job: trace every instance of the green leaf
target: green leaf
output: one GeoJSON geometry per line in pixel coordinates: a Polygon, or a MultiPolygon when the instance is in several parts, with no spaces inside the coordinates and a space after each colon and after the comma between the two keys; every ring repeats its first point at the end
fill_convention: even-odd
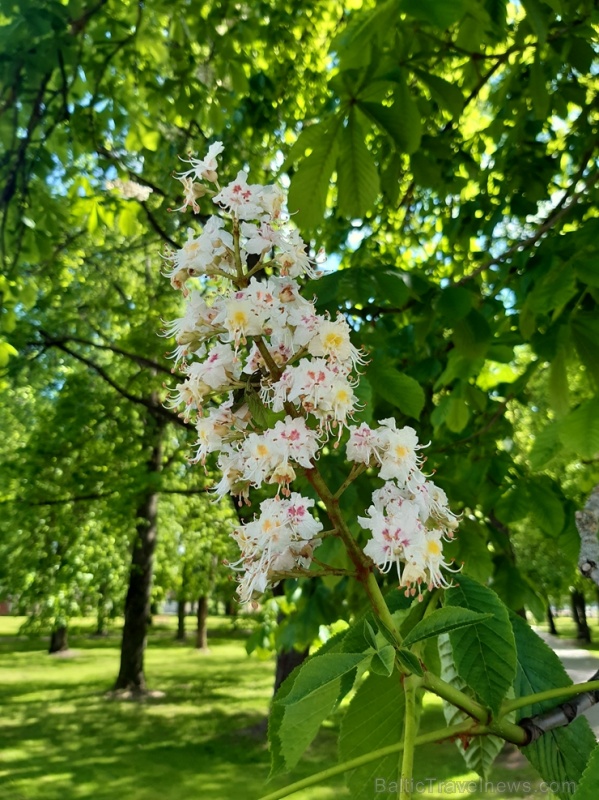
{"type": "Polygon", "coordinates": [[[556,265],[551,267],[535,284],[527,299],[526,304],[536,314],[547,313],[555,309],[560,309],[577,293],[576,279],[572,270],[566,262],[557,261],[556,265]]]}
{"type": "Polygon", "coordinates": [[[290,148],[286,159],[281,167],[281,171],[285,172],[297,161],[303,158],[307,149],[313,149],[326,134],[326,124],[324,122],[304,126],[296,140],[290,148]]]}
{"type": "Polygon", "coordinates": [[[138,229],[138,225],[134,205],[129,202],[121,208],[118,217],[118,229],[124,236],[129,237],[134,236],[138,229]]]}
{"type": "Polygon", "coordinates": [[[465,11],[465,0],[432,0],[400,0],[399,6],[401,10],[415,19],[421,20],[441,29],[445,30],[453,24],[461,19],[465,11]]]}
{"type": "Polygon", "coordinates": [[[488,323],[484,317],[477,311],[471,310],[466,317],[458,321],[454,328],[453,339],[456,349],[463,355],[472,359],[481,357],[485,355],[488,349],[492,334],[488,323]]]}
{"type": "MultiPolygon", "coordinates": [[[[585,717],[579,717],[570,725],[547,732],[534,743],[522,748],[522,752],[539,773],[544,781],[559,787],[555,794],[566,800],[573,795],[567,789],[579,781],[596,745],[596,739],[585,717]]],[[[516,698],[572,684],[560,660],[550,647],[535,633],[525,621],[513,613],[511,618],[517,651],[517,670],[514,688],[516,698]]],[[[554,699],[520,709],[519,719],[530,717],[548,710],[557,704],[554,699]]]]}
{"type": "Polygon", "coordinates": [[[594,312],[580,312],[571,318],[571,326],[572,338],[581,361],[598,387],[599,387],[599,320],[594,312]]]}
{"type": "Polygon", "coordinates": [[[417,75],[429,88],[433,97],[441,107],[447,110],[455,120],[461,115],[464,104],[464,98],[461,91],[457,85],[430,73],[419,70],[414,70],[417,75]]]}
{"type": "Polygon", "coordinates": [[[288,207],[291,212],[297,212],[295,219],[298,225],[305,229],[313,229],[322,223],[326,207],[326,203],[330,180],[337,159],[339,148],[338,136],[341,118],[335,118],[314,144],[311,154],[301,162],[296,173],[291,177],[288,200],[288,207]]]}
{"type": "Polygon", "coordinates": [[[422,667],[418,658],[410,651],[406,649],[401,648],[396,651],[396,655],[401,664],[410,672],[419,676],[423,675],[422,667]]]}
{"type": "Polygon", "coordinates": [[[499,500],[495,508],[495,512],[499,520],[507,525],[527,517],[531,508],[527,485],[522,483],[518,483],[506,492],[499,500]]]}
{"type": "MultiPolygon", "coordinates": [[[[504,746],[504,740],[495,736],[472,737],[467,747],[457,738],[456,745],[468,767],[486,779],[495,759],[504,746]]],[[[439,653],[441,665],[441,677],[454,688],[472,697],[472,692],[456,671],[453,652],[449,636],[443,633],[439,639],[439,653]]],[[[464,722],[469,719],[468,715],[460,709],[444,701],[443,706],[444,715],[448,726],[464,722]]]]}
{"type": "Polygon", "coordinates": [[[455,433],[460,433],[466,426],[470,417],[470,412],[468,406],[462,398],[456,397],[451,397],[449,401],[447,411],[444,419],[448,429],[455,433]]]}
{"type": "Polygon", "coordinates": [[[0,340],[0,368],[6,367],[9,361],[10,357],[18,354],[18,352],[12,345],[5,341],[0,340]]]}
{"type": "MultiPolygon", "coordinates": [[[[405,705],[404,694],[399,674],[395,672],[391,677],[385,677],[374,674],[369,675],[356,692],[342,721],[339,740],[339,757],[342,762],[353,759],[376,749],[397,743],[402,739],[405,705]]],[[[346,779],[352,800],[372,800],[375,779],[379,778],[385,780],[386,784],[397,779],[398,763],[398,754],[392,754],[346,773],[346,779]]]]}
{"type": "Polygon", "coordinates": [[[541,469],[558,453],[564,448],[559,438],[559,423],[552,422],[540,431],[535,438],[529,456],[531,467],[535,470],[541,469]]]}
{"type": "Polygon", "coordinates": [[[514,678],[516,667],[516,652],[507,609],[492,590],[464,575],[460,575],[460,584],[446,591],[445,606],[456,606],[474,611],[492,615],[493,619],[482,621],[474,626],[453,631],[449,635],[454,654],[457,672],[460,676],[494,712],[497,712],[514,678]]]}
{"type": "Polygon", "coordinates": [[[340,137],[340,149],[337,165],[337,180],[339,213],[347,217],[363,217],[372,207],[380,191],[380,184],[377,168],[364,140],[364,134],[357,121],[355,111],[351,111],[347,126],[342,129],[340,137]]]}
{"type": "Polygon", "coordinates": [[[546,41],[549,22],[547,12],[543,8],[543,4],[538,0],[522,0],[522,4],[526,12],[526,16],[532,29],[541,43],[546,41]]]}
{"type": "Polygon", "coordinates": [[[414,626],[403,642],[405,647],[410,647],[417,642],[460,628],[470,626],[491,618],[492,614],[475,612],[465,608],[446,606],[436,610],[414,626]]]}
{"type": "Polygon", "coordinates": [[[270,409],[265,405],[257,392],[249,385],[244,391],[244,398],[247,403],[249,412],[253,421],[260,427],[266,427],[269,422],[270,409]]]}
{"type": "Polygon", "coordinates": [[[369,669],[372,672],[379,675],[390,676],[393,672],[395,664],[395,648],[390,644],[388,644],[372,656],[369,669]]]}
{"type": "Polygon", "coordinates": [[[573,800],[596,800],[597,794],[597,786],[599,786],[599,746],[596,746],[591,755],[588,765],[584,771],[581,779],[574,794],[573,800]]]}
{"type": "Polygon", "coordinates": [[[454,286],[449,286],[441,291],[436,304],[437,311],[450,323],[454,323],[463,318],[469,313],[472,307],[473,299],[473,294],[462,287],[454,286]]]}
{"type": "Polygon", "coordinates": [[[157,151],[159,146],[161,142],[161,135],[159,131],[155,130],[147,130],[147,129],[140,133],[140,139],[143,147],[151,151],[157,151]]]}
{"type": "Polygon", "coordinates": [[[569,388],[567,370],[566,348],[562,346],[558,348],[556,355],[551,362],[550,369],[548,387],[549,400],[553,409],[558,417],[565,415],[569,409],[569,388]]]}
{"type": "Polygon", "coordinates": [[[284,705],[282,717],[277,733],[280,744],[280,751],[284,759],[287,769],[292,769],[315,736],[324,719],[331,713],[338,701],[342,676],[355,669],[365,658],[364,654],[346,653],[327,653],[306,662],[301,666],[290,691],[283,698],[277,699],[274,704],[284,705]]]}
{"type": "Polygon", "coordinates": [[[376,640],[376,634],[372,626],[368,620],[364,620],[364,636],[366,643],[376,651],[379,649],[378,644],[376,640]]]}
{"type": "Polygon", "coordinates": [[[98,226],[98,206],[96,201],[92,201],[90,209],[87,220],[87,229],[90,234],[93,234],[96,230],[98,226]]]}
{"type": "Polygon", "coordinates": [[[419,419],[425,400],[424,393],[418,382],[409,376],[396,370],[391,361],[387,359],[374,356],[368,371],[370,380],[376,393],[382,397],[388,402],[399,409],[408,416],[419,419]]]}
{"type": "Polygon", "coordinates": [[[538,523],[542,530],[551,536],[558,536],[564,526],[565,520],[565,515],[562,500],[558,498],[550,487],[541,483],[531,481],[529,485],[529,495],[531,506],[531,519],[538,523]]]}
{"type": "Polygon", "coordinates": [[[279,688],[274,698],[268,722],[268,731],[269,747],[271,754],[271,777],[286,770],[285,761],[283,756],[279,734],[285,711],[283,701],[291,691],[301,669],[309,662],[317,658],[321,658],[327,653],[343,651],[348,628],[332,637],[304,662],[294,669],[279,688]]]}
{"type": "Polygon", "coordinates": [[[530,92],[536,119],[541,120],[545,120],[549,111],[550,98],[547,90],[546,81],[542,66],[539,57],[538,48],[535,52],[535,57],[530,72],[530,92]]]}
{"type": "Polygon", "coordinates": [[[568,450],[577,454],[579,458],[592,459],[599,453],[599,397],[583,403],[559,422],[558,432],[560,440],[568,450]]]}
{"type": "Polygon", "coordinates": [[[388,134],[399,152],[413,153],[419,148],[421,133],[421,125],[419,111],[410,95],[402,88],[398,90],[402,101],[397,100],[390,106],[362,100],[357,101],[358,106],[384,133],[388,134]]]}
{"type": "Polygon", "coordinates": [[[374,278],[380,289],[381,296],[390,303],[394,307],[401,308],[407,301],[410,295],[410,291],[401,273],[396,270],[376,270],[374,273],[374,278]]]}

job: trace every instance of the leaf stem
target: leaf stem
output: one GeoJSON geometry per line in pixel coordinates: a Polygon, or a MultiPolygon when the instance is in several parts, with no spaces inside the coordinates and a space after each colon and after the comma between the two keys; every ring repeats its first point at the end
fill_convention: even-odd
{"type": "Polygon", "coordinates": [[[402,800],[411,800],[412,796],[414,753],[417,728],[416,688],[421,679],[414,675],[408,675],[404,680],[405,713],[403,742],[404,746],[401,767],[398,797],[402,800]]]}
{"type": "Polygon", "coordinates": [[[538,693],[508,701],[503,704],[500,714],[502,717],[513,711],[520,709],[538,702],[569,697],[591,691],[595,692],[599,691],[599,680],[595,680],[579,684],[574,684],[570,686],[555,688],[538,693]]]}
{"type": "MultiPolygon", "coordinates": [[[[345,772],[370,763],[386,756],[401,752],[404,748],[404,741],[375,750],[327,769],[263,796],[260,800],[280,800],[303,789],[308,788],[345,772]]],[[[451,739],[462,734],[476,735],[488,732],[486,728],[477,726],[473,728],[471,720],[456,725],[440,729],[415,737],[413,744],[417,746],[451,739]]]]}
{"type": "Polygon", "coordinates": [[[423,686],[427,689],[453,705],[459,708],[479,722],[483,724],[490,722],[490,713],[488,709],[465,694],[429,671],[425,671],[423,679],[423,686]]]}
{"type": "Polygon", "coordinates": [[[354,464],[348,476],[342,484],[334,495],[335,499],[339,499],[341,496],[349,486],[367,467],[365,464],[354,464]]]}

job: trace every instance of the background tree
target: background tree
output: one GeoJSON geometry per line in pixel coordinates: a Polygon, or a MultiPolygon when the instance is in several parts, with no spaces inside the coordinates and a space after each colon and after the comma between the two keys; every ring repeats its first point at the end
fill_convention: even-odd
{"type": "MultiPolygon", "coordinates": [[[[577,545],[573,506],[596,466],[599,438],[596,390],[599,381],[597,307],[597,132],[595,6],[590,0],[508,3],[476,0],[443,3],[402,0],[363,4],[263,2],[241,11],[234,3],[69,3],[29,1],[3,10],[0,109],[3,113],[0,209],[2,332],[0,367],[35,355],[38,364],[48,361],[47,386],[55,351],[65,364],[83,366],[114,391],[106,409],[130,402],[139,482],[129,521],[151,495],[151,430],[165,426],[163,468],[190,439],[184,427],[163,407],[167,344],[154,337],[162,321],[179,313],[160,275],[156,250],[183,242],[178,216],[166,212],[179,202],[169,176],[178,155],[222,139],[232,157],[231,168],[250,166],[253,180],[290,175],[290,210],[315,247],[324,244],[336,269],[318,283],[319,309],[348,315],[357,339],[370,352],[369,381],[363,380],[364,420],[395,415],[399,423],[417,425],[422,439],[436,442],[426,468],[439,469],[440,482],[465,517],[454,553],[476,579],[489,580],[515,610],[538,603],[537,589],[523,574],[513,536],[534,508],[534,525],[571,551],[577,545]],[[557,456],[569,464],[574,483],[564,488],[550,461],[557,456]],[[551,410],[540,403],[539,381],[549,389],[551,410]],[[509,448],[527,430],[535,440],[509,448]],[[522,419],[523,408],[536,418],[536,425],[522,419]],[[575,375],[581,389],[567,391],[575,375]]],[[[343,499],[355,516],[363,510],[367,488],[362,480],[343,499]]],[[[310,631],[330,619],[325,604],[316,604],[310,631]]],[[[333,459],[322,463],[331,478],[337,469],[333,459]]],[[[348,597],[340,612],[351,614],[353,598],[348,597]]]]}

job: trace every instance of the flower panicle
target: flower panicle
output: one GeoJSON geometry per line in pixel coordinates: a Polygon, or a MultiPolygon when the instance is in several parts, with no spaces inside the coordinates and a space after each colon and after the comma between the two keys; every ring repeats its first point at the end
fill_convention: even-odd
{"type": "Polygon", "coordinates": [[[383,572],[396,566],[400,584],[412,594],[422,586],[445,585],[441,542],[452,536],[457,523],[447,506],[445,494],[420,472],[423,461],[415,430],[408,427],[398,429],[393,419],[382,420],[376,430],[352,422],[360,407],[356,393],[361,368],[367,363],[364,353],[352,343],[351,329],[343,314],[333,319],[317,312],[315,301],[302,297],[299,279],[321,276],[322,253],[313,256],[286,212],[286,195],[279,186],[249,183],[247,171],[241,169],[231,183],[220,185],[218,160],[225,147],[216,141],[202,160],[191,155],[181,160],[188,168],[174,175],[182,184],[184,199],[177,211],[200,213],[200,203],[212,203],[213,215],[207,215],[200,231],[189,226],[184,246],[165,255],[165,276],[186,301],[182,317],[164,323],[163,335],[177,342],[171,357],[183,378],[166,403],[196,425],[197,437],[191,462],[203,465],[213,455],[222,477],[214,489],[216,499],[232,493],[240,504],[249,504],[250,490],[269,485],[276,488],[276,496],[261,503],[259,515],[232,532],[241,554],[234,567],[239,574],[238,594],[243,603],[252,599],[288,571],[309,570],[323,524],[313,515],[314,502],[291,489],[298,472],[311,469],[330,438],[335,449],[348,429],[347,460],[378,469],[385,483],[360,523],[374,534],[364,551],[383,572]]]}

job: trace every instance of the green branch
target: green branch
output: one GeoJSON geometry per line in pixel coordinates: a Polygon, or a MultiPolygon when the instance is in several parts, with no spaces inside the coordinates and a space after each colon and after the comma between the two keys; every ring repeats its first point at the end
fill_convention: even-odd
{"type": "Polygon", "coordinates": [[[579,684],[574,684],[570,686],[551,689],[531,695],[522,697],[506,702],[502,707],[500,712],[502,717],[518,709],[540,702],[556,699],[569,697],[588,692],[599,692],[599,680],[595,680],[579,684]]]}
{"type": "MultiPolygon", "coordinates": [[[[261,797],[260,800],[280,800],[303,789],[313,786],[345,772],[362,766],[384,757],[401,752],[404,748],[404,741],[375,750],[334,766],[261,797]]],[[[478,735],[489,732],[484,726],[471,726],[473,722],[469,721],[423,734],[414,739],[414,746],[436,743],[462,735],[478,735]]]]}

